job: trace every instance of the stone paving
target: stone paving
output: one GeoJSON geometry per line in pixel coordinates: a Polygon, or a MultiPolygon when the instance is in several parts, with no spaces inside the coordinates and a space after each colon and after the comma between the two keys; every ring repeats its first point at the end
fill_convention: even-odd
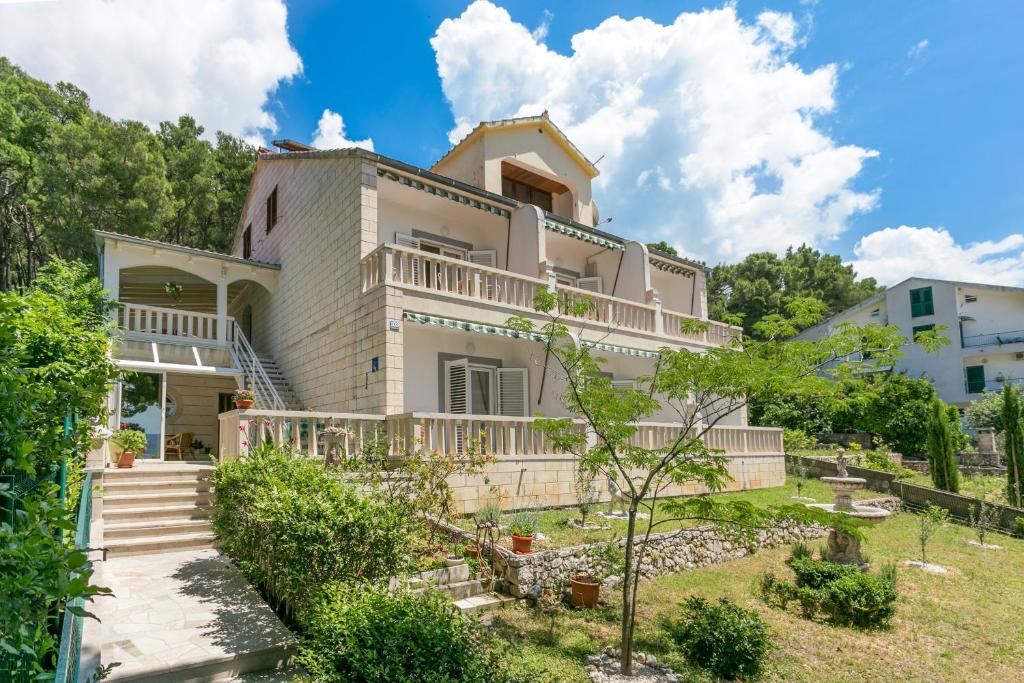
{"type": "Polygon", "coordinates": [[[232,676],[247,672],[272,669],[288,660],[294,648],[294,638],[256,591],[251,588],[239,572],[215,549],[110,558],[104,565],[103,582],[113,590],[114,597],[99,601],[98,608],[103,626],[102,659],[104,663],[119,662],[109,680],[164,680],[171,681],[230,680],[232,676]]]}

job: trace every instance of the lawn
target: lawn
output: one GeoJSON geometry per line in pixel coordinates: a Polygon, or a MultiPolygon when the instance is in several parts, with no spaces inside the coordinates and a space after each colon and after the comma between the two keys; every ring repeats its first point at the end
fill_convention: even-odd
{"type": "MultiPolygon", "coordinates": [[[[637,649],[657,655],[672,665],[683,680],[712,681],[706,674],[688,667],[671,649],[658,624],[676,613],[676,607],[687,595],[700,594],[712,599],[723,595],[762,614],[770,625],[778,646],[769,660],[763,681],[809,682],[936,681],[1024,680],[1024,545],[1023,541],[994,533],[987,542],[1005,546],[1003,551],[985,550],[965,543],[974,535],[964,526],[950,525],[941,529],[929,549],[929,561],[955,569],[950,575],[930,574],[901,566],[898,570],[900,595],[897,615],[888,631],[870,632],[804,620],[795,613],[769,608],[753,593],[759,576],[766,568],[790,577],[784,562],[789,550],[780,548],[716,566],[663,577],[642,585],[638,613],[637,649]]],[[[556,681],[588,681],[582,661],[608,644],[617,645],[617,608],[614,604],[599,610],[563,613],[556,622],[554,642],[548,642],[548,620],[522,606],[500,612],[495,627],[523,656],[548,670],[556,681]]],[[[882,524],[868,529],[864,550],[876,569],[881,563],[917,557],[917,516],[900,512],[882,524]]]]}
{"type": "MultiPolygon", "coordinates": [[[[598,504],[588,517],[588,525],[608,525],[611,529],[587,531],[568,526],[567,521],[580,519],[577,508],[571,508],[543,511],[539,513],[540,521],[539,530],[547,539],[534,541],[533,551],[606,541],[614,537],[625,537],[626,525],[625,520],[607,520],[594,516],[592,512],[608,510],[608,504],[598,504]]],[[[796,493],[796,478],[788,477],[786,486],[733,493],[719,494],[722,499],[742,499],[762,507],[772,505],[793,504],[796,493]]],[[[804,479],[803,495],[819,502],[830,502],[834,499],[828,488],[817,479],[804,479]]],[[[693,526],[699,523],[680,522],[672,521],[655,528],[656,532],[670,531],[686,526],[693,526]]],[[[472,516],[458,520],[458,524],[464,529],[474,532],[475,528],[472,516]]],[[[878,497],[882,494],[866,490],[857,491],[855,497],[861,499],[878,497]]],[[[668,516],[659,505],[656,512],[656,521],[668,516]]],[[[507,546],[510,541],[505,535],[501,542],[507,546]]]]}

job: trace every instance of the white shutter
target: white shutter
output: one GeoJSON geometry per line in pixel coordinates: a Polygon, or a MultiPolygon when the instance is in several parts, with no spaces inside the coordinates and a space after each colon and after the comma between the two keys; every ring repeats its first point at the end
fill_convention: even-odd
{"type": "MultiPolygon", "coordinates": [[[[475,265],[485,266],[495,268],[496,266],[496,250],[490,249],[488,250],[472,250],[468,252],[468,260],[475,265]]],[[[483,273],[481,279],[481,284],[485,298],[492,300],[496,298],[497,290],[497,279],[495,275],[487,273],[483,273]]]]}
{"type": "MultiPolygon", "coordinates": [[[[417,286],[422,285],[422,264],[420,259],[415,256],[407,256],[403,254],[401,257],[403,260],[408,259],[410,273],[408,283],[417,286]]],[[[416,249],[420,249],[420,239],[410,235],[396,232],[395,237],[396,244],[400,246],[408,247],[416,249]]]]}
{"type": "Polygon", "coordinates": [[[635,389],[635,380],[612,380],[611,383],[612,388],[617,390],[628,389],[635,389]]]}
{"type": "Polygon", "coordinates": [[[601,294],[603,292],[602,283],[602,279],[599,275],[594,277],[585,277],[577,279],[577,288],[601,294]]]}
{"type": "Polygon", "coordinates": [[[469,380],[468,360],[464,358],[457,360],[445,362],[445,411],[454,414],[468,414],[471,403],[470,396],[471,386],[469,380]]]}
{"type": "Polygon", "coordinates": [[[488,249],[486,250],[472,250],[468,252],[468,259],[472,264],[496,268],[496,250],[492,249],[488,249]]]}
{"type": "Polygon", "coordinates": [[[529,411],[528,368],[498,368],[497,375],[498,413],[503,416],[528,417],[529,411]]]}

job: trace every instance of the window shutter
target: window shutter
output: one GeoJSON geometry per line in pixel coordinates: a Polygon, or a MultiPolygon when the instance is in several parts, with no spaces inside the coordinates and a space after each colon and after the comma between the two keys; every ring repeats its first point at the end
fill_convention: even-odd
{"type": "MultiPolygon", "coordinates": [[[[401,258],[404,262],[407,258],[410,268],[409,279],[409,284],[417,286],[422,285],[422,265],[421,261],[418,257],[402,255],[401,258]]],[[[420,249],[420,239],[410,235],[396,232],[395,241],[397,245],[416,249],[420,249]]]]}
{"type": "Polygon", "coordinates": [[[617,390],[630,389],[635,389],[635,381],[631,379],[629,380],[612,380],[611,384],[612,388],[617,390]]]}
{"type": "Polygon", "coordinates": [[[582,277],[577,280],[577,288],[600,294],[603,292],[602,279],[599,275],[594,277],[582,277]]]}
{"type": "Polygon", "coordinates": [[[456,414],[467,414],[469,411],[471,387],[469,381],[468,360],[463,358],[458,360],[445,362],[445,412],[456,414]]]}
{"type": "Polygon", "coordinates": [[[981,393],[984,391],[986,382],[985,377],[985,369],[982,364],[977,366],[969,366],[965,367],[966,375],[967,393],[981,393]]]}
{"type": "Polygon", "coordinates": [[[500,368],[496,370],[497,375],[498,413],[503,416],[527,417],[529,413],[528,368],[500,368]]]}
{"type": "MultiPolygon", "coordinates": [[[[489,249],[487,250],[472,250],[467,253],[468,260],[475,265],[496,268],[496,250],[489,249]]],[[[481,284],[484,294],[487,299],[495,299],[497,291],[497,280],[496,276],[492,274],[484,273],[481,278],[481,284]]]]}

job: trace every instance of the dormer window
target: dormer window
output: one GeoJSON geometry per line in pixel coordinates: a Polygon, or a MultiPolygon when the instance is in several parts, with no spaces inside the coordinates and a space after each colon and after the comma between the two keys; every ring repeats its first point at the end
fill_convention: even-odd
{"type": "Polygon", "coordinates": [[[507,197],[514,199],[525,204],[531,204],[539,207],[546,211],[551,212],[553,204],[552,193],[543,190],[521,181],[512,179],[503,175],[502,182],[502,194],[507,197]]]}

